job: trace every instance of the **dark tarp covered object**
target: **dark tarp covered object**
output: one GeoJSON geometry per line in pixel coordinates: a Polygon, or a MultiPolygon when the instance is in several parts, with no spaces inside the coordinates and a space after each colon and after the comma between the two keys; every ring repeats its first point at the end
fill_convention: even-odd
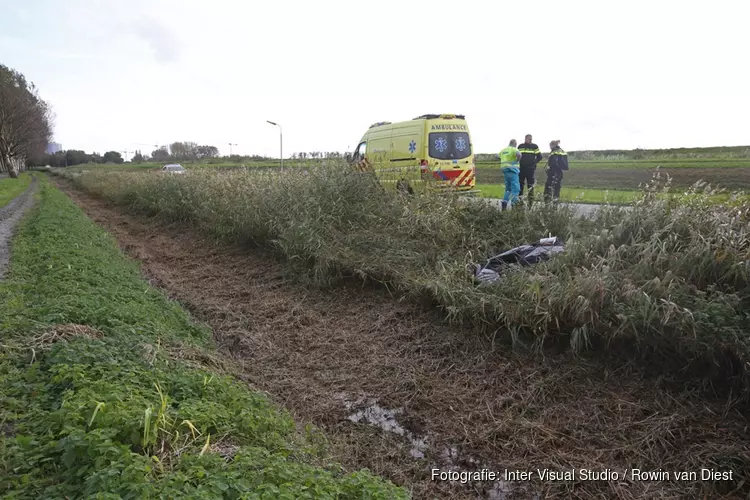
{"type": "Polygon", "coordinates": [[[522,245],[490,258],[484,265],[473,264],[474,277],[479,281],[484,282],[490,282],[500,280],[500,273],[509,266],[516,265],[525,266],[535,264],[542,261],[548,260],[551,256],[564,251],[564,244],[558,237],[542,238],[539,242],[529,245],[522,245]]]}

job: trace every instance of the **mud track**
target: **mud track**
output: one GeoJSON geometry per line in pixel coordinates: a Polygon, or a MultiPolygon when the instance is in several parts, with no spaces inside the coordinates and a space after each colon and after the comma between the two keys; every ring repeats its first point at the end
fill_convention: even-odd
{"type": "MultiPolygon", "coordinates": [[[[677,393],[627,363],[614,364],[557,354],[543,359],[509,354],[507,347],[443,324],[434,309],[394,298],[379,288],[346,286],[330,290],[312,290],[295,283],[285,271],[284,264],[259,251],[219,244],[191,230],[123,212],[58,180],[58,184],[91,218],[113,234],[127,253],[142,262],[144,274],[212,328],[220,351],[240,363],[243,378],[289,410],[298,422],[315,424],[326,431],[338,460],[350,469],[366,467],[411,490],[415,498],[533,498],[530,487],[542,498],[698,498],[702,482],[593,481],[498,484],[431,481],[430,469],[494,470],[581,469],[623,471],[627,469],[698,471],[722,455],[739,483],[746,477],[750,456],[745,418],[721,402],[708,402],[689,392],[677,393]],[[365,423],[369,420],[393,432],[365,423]]],[[[725,492],[728,499],[746,496],[747,484],[741,494],[725,492]]],[[[706,492],[710,498],[721,498],[716,492],[706,492]]]]}
{"type": "Polygon", "coordinates": [[[10,254],[10,241],[15,227],[29,208],[33,206],[35,200],[34,195],[37,184],[37,180],[35,176],[27,190],[12,200],[6,205],[0,208],[0,279],[3,279],[9,262],[10,254]]]}

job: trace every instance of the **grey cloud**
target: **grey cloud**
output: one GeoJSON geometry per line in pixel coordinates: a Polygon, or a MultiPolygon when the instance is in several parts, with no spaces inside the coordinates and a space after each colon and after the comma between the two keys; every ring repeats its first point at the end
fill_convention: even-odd
{"type": "Polygon", "coordinates": [[[161,63],[168,63],[178,61],[180,54],[180,45],[172,32],[161,23],[154,19],[150,18],[142,18],[135,21],[131,29],[134,34],[146,42],[151,48],[157,61],[161,63]]]}

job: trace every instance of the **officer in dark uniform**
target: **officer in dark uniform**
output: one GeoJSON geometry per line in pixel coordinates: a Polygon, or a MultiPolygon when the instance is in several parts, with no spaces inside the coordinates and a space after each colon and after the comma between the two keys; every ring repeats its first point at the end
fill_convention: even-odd
{"type": "Polygon", "coordinates": [[[546,168],[547,174],[547,180],[545,185],[544,194],[545,203],[548,203],[551,199],[555,201],[559,201],[561,187],[563,176],[563,172],[569,169],[567,153],[560,148],[560,140],[555,140],[550,143],[551,151],[546,168]]]}
{"type": "Polygon", "coordinates": [[[537,145],[532,142],[532,135],[529,134],[525,136],[525,142],[517,147],[522,155],[520,162],[520,170],[519,175],[520,187],[519,198],[522,199],[525,185],[528,185],[528,201],[530,207],[533,200],[533,191],[535,183],[535,173],[537,165],[542,159],[542,155],[537,145]]]}

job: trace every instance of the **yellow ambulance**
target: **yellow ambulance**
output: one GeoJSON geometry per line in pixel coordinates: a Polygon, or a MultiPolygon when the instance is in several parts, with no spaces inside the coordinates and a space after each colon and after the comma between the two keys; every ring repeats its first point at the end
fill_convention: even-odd
{"type": "Polygon", "coordinates": [[[353,164],[362,171],[373,171],[383,186],[409,193],[422,192],[428,189],[455,191],[466,194],[479,192],[476,187],[474,156],[469,129],[464,115],[444,114],[426,114],[410,120],[395,123],[381,122],[371,125],[358,144],[352,156],[353,164]]]}

